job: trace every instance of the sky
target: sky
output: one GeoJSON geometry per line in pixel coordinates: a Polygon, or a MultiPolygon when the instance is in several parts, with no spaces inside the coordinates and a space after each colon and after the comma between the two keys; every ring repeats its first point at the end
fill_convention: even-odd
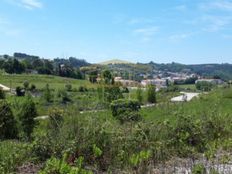
{"type": "Polygon", "coordinates": [[[151,61],[159,63],[177,62],[188,64],[213,63],[232,63],[232,0],[0,0],[0,54],[7,54],[11,55],[15,52],[21,52],[46,58],[52,59],[58,57],[67,58],[71,56],[85,59],[89,62],[93,63],[100,62],[112,59],[121,59],[133,62],[141,62],[145,63],[151,61]]]}

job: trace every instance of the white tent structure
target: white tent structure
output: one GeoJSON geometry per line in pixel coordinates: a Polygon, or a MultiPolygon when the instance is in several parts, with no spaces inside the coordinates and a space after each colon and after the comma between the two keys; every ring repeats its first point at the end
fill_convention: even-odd
{"type": "Polygon", "coordinates": [[[0,85],[0,89],[1,89],[6,92],[9,92],[10,90],[10,88],[1,84],[0,85]]]}
{"type": "Polygon", "coordinates": [[[175,97],[170,100],[173,102],[178,102],[191,101],[193,98],[198,96],[200,94],[198,93],[191,93],[181,92],[182,95],[175,97]]]}

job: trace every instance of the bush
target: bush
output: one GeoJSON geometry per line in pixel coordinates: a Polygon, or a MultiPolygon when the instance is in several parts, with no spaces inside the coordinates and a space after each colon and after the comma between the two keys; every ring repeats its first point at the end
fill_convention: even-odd
{"type": "Polygon", "coordinates": [[[70,84],[66,84],[65,87],[67,91],[72,91],[72,85],[70,84]]]}
{"type": "Polygon", "coordinates": [[[147,101],[150,103],[156,103],[156,89],[154,85],[148,85],[147,90],[147,101]]]}
{"type": "Polygon", "coordinates": [[[79,157],[74,163],[74,165],[69,165],[66,161],[66,156],[62,158],[64,159],[58,159],[53,157],[46,162],[45,167],[42,171],[39,172],[39,174],[92,174],[92,172],[87,170],[83,169],[83,157],[79,157]]]}
{"type": "Polygon", "coordinates": [[[44,98],[46,102],[52,102],[53,96],[48,84],[45,86],[45,88],[43,94],[43,98],[44,98]]]}
{"type": "Polygon", "coordinates": [[[1,141],[0,144],[0,173],[5,174],[15,173],[15,168],[21,165],[25,162],[29,160],[31,151],[29,146],[23,143],[21,143],[17,141],[11,141],[7,140],[9,141],[1,141]]]}
{"type": "Polygon", "coordinates": [[[24,96],[25,95],[25,91],[19,86],[17,87],[16,88],[16,95],[19,96],[24,96]]]}
{"type": "Polygon", "coordinates": [[[17,124],[14,117],[9,105],[6,101],[2,100],[0,100],[0,139],[9,139],[16,138],[17,136],[18,131],[17,130],[17,124]]]}
{"type": "Polygon", "coordinates": [[[5,99],[5,93],[0,87],[0,99],[5,99]]]}
{"type": "Polygon", "coordinates": [[[66,103],[71,101],[70,97],[66,91],[64,90],[59,90],[57,95],[60,99],[61,97],[61,102],[65,104],[66,104],[66,103]]]}
{"type": "Polygon", "coordinates": [[[37,88],[36,87],[34,84],[31,84],[30,90],[33,91],[37,88]]]}
{"type": "Polygon", "coordinates": [[[53,109],[49,111],[49,117],[48,128],[54,132],[57,133],[62,126],[64,120],[63,119],[63,110],[61,110],[57,108],[53,108],[53,109]]]}
{"type": "Polygon", "coordinates": [[[206,169],[203,164],[196,164],[194,167],[193,165],[192,174],[206,174],[207,173],[206,169]]]}
{"type": "Polygon", "coordinates": [[[27,90],[29,87],[29,82],[28,81],[24,81],[23,86],[25,87],[23,88],[27,90]]]}
{"type": "Polygon", "coordinates": [[[22,133],[23,135],[26,139],[30,139],[32,133],[36,123],[34,119],[37,115],[37,112],[35,104],[32,99],[32,98],[28,96],[25,101],[23,101],[21,108],[18,115],[19,116],[20,128],[22,129],[22,133]]]}
{"type": "Polygon", "coordinates": [[[80,91],[78,92],[85,92],[89,90],[85,87],[84,86],[80,86],[78,90],[80,91]]]}
{"type": "Polygon", "coordinates": [[[141,118],[140,114],[138,112],[140,109],[140,105],[138,101],[131,100],[127,100],[119,99],[120,100],[116,100],[111,103],[111,107],[112,115],[123,123],[127,121],[139,121],[141,118]]]}
{"type": "Polygon", "coordinates": [[[212,83],[204,81],[201,81],[196,83],[196,87],[198,90],[207,91],[211,91],[214,85],[212,83]]]}
{"type": "Polygon", "coordinates": [[[139,102],[142,103],[143,99],[143,95],[142,94],[143,92],[141,88],[138,88],[136,91],[136,97],[139,102]]]}
{"type": "Polygon", "coordinates": [[[119,86],[113,85],[107,85],[109,86],[105,86],[104,90],[104,94],[105,100],[106,101],[110,103],[115,100],[117,100],[123,98],[123,96],[119,86]]]}

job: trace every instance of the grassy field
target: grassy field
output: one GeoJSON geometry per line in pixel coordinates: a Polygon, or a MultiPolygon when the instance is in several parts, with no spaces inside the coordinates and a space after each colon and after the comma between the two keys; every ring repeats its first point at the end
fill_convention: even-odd
{"type": "MultiPolygon", "coordinates": [[[[42,164],[48,159],[52,157],[61,158],[67,152],[73,159],[83,156],[86,166],[93,166],[100,171],[114,171],[115,168],[122,170],[132,170],[124,173],[133,173],[133,170],[145,167],[151,162],[158,163],[163,160],[167,160],[173,157],[183,157],[194,158],[201,153],[205,153],[212,152],[212,148],[230,150],[232,149],[232,115],[231,117],[232,109],[231,105],[232,101],[232,88],[216,88],[211,92],[202,94],[198,97],[189,102],[177,103],[171,103],[169,99],[180,94],[177,92],[171,92],[163,91],[157,92],[157,102],[156,106],[148,108],[144,108],[139,111],[142,119],[138,121],[129,121],[123,124],[113,116],[108,104],[104,109],[106,110],[97,111],[103,103],[98,98],[98,94],[96,89],[89,89],[98,86],[85,81],[63,78],[54,76],[32,75],[25,75],[0,76],[0,83],[7,85],[12,81],[12,86],[22,86],[23,81],[28,80],[31,84],[35,84],[38,88],[42,88],[49,82],[52,93],[52,102],[45,101],[42,95],[38,97],[32,97],[39,115],[49,115],[49,110],[56,111],[54,108],[62,110],[62,124],[59,124],[55,131],[50,127],[52,123],[52,119],[42,120],[38,120],[33,132],[32,141],[4,141],[0,142],[0,146],[3,150],[0,154],[0,173],[4,170],[5,174],[13,171],[19,166],[29,161],[36,162],[42,164]],[[62,102],[62,97],[58,96],[59,90],[64,90],[65,83],[71,83],[74,89],[80,86],[86,86],[88,90],[84,92],[76,90],[66,92],[71,101],[66,103],[62,102]],[[20,149],[16,156],[12,155],[8,156],[4,154],[14,154],[20,149]],[[141,158],[141,163],[131,160],[141,158]],[[97,112],[91,112],[92,109],[97,112]]],[[[17,119],[20,104],[25,97],[18,97],[7,94],[7,100],[11,107],[14,115],[17,119]]],[[[136,90],[131,90],[130,94],[124,93],[125,98],[136,99],[136,90]]],[[[146,90],[142,94],[144,100],[146,97],[146,90]]],[[[146,173],[141,171],[136,173],[146,173]]]]}
{"type": "Polygon", "coordinates": [[[63,78],[58,76],[48,75],[37,75],[22,74],[18,75],[14,74],[1,74],[0,77],[0,84],[2,84],[6,86],[14,88],[18,86],[22,86],[24,82],[24,81],[28,81],[31,85],[32,84],[36,85],[37,89],[41,89],[44,88],[48,83],[51,88],[56,89],[64,88],[65,84],[72,84],[73,89],[74,88],[78,88],[80,86],[95,87],[89,81],[85,80],[80,80],[68,78],[63,78]]]}

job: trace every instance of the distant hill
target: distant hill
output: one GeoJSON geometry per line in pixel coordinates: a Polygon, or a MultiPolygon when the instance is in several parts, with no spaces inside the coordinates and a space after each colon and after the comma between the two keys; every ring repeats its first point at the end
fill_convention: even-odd
{"type": "Polygon", "coordinates": [[[113,59],[111,60],[110,60],[98,63],[98,64],[103,65],[107,65],[114,64],[112,65],[119,64],[135,64],[133,63],[128,61],[117,59],[113,59]]]}

